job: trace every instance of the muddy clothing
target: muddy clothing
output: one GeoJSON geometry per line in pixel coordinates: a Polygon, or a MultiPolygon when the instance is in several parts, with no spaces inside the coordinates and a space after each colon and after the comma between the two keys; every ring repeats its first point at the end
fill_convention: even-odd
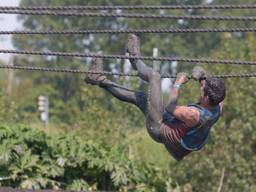
{"type": "Polygon", "coordinates": [[[103,82],[100,86],[110,93],[115,97],[122,101],[134,104],[143,112],[146,118],[146,127],[148,132],[152,139],[159,143],[164,144],[166,148],[169,152],[176,160],[180,160],[192,151],[198,150],[204,145],[209,134],[210,130],[213,125],[218,119],[220,115],[220,107],[217,107],[210,110],[204,109],[200,105],[194,104],[189,106],[197,108],[200,112],[200,120],[197,126],[192,128],[186,126],[183,122],[178,120],[168,113],[163,111],[164,109],[161,94],[161,77],[159,73],[155,71],[151,68],[146,65],[139,59],[135,64],[138,71],[140,78],[148,82],[149,86],[148,93],[144,93],[141,91],[134,91],[116,84],[110,81],[103,82]]]}
{"type": "Polygon", "coordinates": [[[200,118],[199,122],[197,126],[191,128],[185,125],[185,123],[177,119],[168,113],[166,111],[163,116],[163,121],[160,127],[160,129],[163,138],[162,141],[166,148],[176,160],[180,160],[191,152],[199,150],[203,147],[206,142],[210,132],[211,127],[216,123],[220,116],[220,106],[215,107],[210,110],[204,108],[197,104],[193,104],[188,107],[194,107],[198,109],[200,113],[200,118]]]}

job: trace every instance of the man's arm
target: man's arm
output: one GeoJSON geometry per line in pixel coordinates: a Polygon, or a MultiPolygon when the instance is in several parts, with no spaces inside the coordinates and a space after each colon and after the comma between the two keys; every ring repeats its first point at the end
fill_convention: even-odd
{"type": "Polygon", "coordinates": [[[198,110],[193,107],[181,106],[177,106],[173,113],[174,117],[183,122],[189,127],[193,127],[197,125],[200,119],[200,114],[199,110],[198,110]]]}
{"type": "Polygon", "coordinates": [[[192,107],[180,106],[178,106],[178,98],[180,86],[185,83],[189,81],[189,80],[186,73],[179,73],[177,76],[176,80],[170,93],[168,104],[166,107],[166,111],[173,115],[173,116],[186,124],[187,126],[192,127],[197,125],[199,121],[200,116],[200,112],[196,109],[192,107]]]}

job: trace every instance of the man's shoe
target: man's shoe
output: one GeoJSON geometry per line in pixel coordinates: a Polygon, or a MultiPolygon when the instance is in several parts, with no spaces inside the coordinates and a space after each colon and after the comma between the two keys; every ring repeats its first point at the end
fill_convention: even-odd
{"type": "MultiPolygon", "coordinates": [[[[139,38],[135,35],[133,34],[129,34],[128,39],[126,51],[131,55],[129,56],[139,56],[141,55],[140,50],[140,42],[139,38]]],[[[132,65],[132,66],[135,70],[137,69],[136,64],[136,60],[134,59],[130,59],[130,61],[132,65]]]]}
{"type": "Polygon", "coordinates": [[[198,66],[197,66],[193,68],[192,73],[192,78],[196,80],[200,80],[199,81],[205,78],[206,77],[206,73],[204,69],[202,67],[198,66]]]}
{"type": "MultiPolygon", "coordinates": [[[[87,84],[96,85],[100,85],[106,78],[106,76],[102,74],[97,74],[89,73],[85,79],[85,81],[87,84]]],[[[103,63],[102,59],[97,58],[93,58],[92,62],[89,68],[89,71],[96,72],[102,72],[103,70],[103,63]]]]}
{"type": "Polygon", "coordinates": [[[140,41],[138,37],[134,34],[129,34],[128,38],[127,47],[127,52],[132,56],[140,56],[140,41]]]}

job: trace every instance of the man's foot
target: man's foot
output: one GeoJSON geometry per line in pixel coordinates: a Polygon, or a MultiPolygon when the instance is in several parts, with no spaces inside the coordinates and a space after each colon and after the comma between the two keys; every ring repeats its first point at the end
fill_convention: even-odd
{"type": "Polygon", "coordinates": [[[206,77],[206,73],[204,69],[202,67],[198,66],[197,66],[193,68],[192,73],[192,78],[196,80],[201,80],[206,77]]]}
{"type": "MultiPolygon", "coordinates": [[[[139,38],[135,35],[133,34],[129,34],[128,38],[127,47],[126,51],[131,55],[129,56],[139,56],[141,55],[140,50],[140,42],[139,38]]],[[[136,64],[136,60],[134,59],[130,59],[130,61],[132,65],[132,66],[135,70],[137,69],[136,64]]]]}
{"type": "MultiPolygon", "coordinates": [[[[100,85],[105,79],[106,81],[106,76],[102,74],[97,74],[89,73],[85,79],[85,81],[87,84],[96,85],[100,85]]],[[[89,68],[89,71],[102,72],[103,70],[103,63],[102,59],[97,58],[93,58],[92,61],[92,62],[89,68]]]]}

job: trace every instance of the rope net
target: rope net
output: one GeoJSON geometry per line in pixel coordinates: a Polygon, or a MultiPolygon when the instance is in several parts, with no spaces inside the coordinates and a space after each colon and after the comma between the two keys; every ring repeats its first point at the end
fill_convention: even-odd
{"type": "MultiPolygon", "coordinates": [[[[225,20],[229,21],[233,20],[242,21],[256,21],[256,16],[220,16],[190,15],[182,15],[180,16],[159,14],[161,15],[148,14],[126,13],[91,12],[87,12],[87,10],[112,10],[125,9],[123,10],[142,9],[148,10],[155,9],[235,9],[256,9],[256,4],[245,4],[243,5],[149,5],[113,6],[40,6],[28,7],[22,6],[18,7],[4,6],[0,7],[0,14],[13,14],[36,15],[68,16],[106,17],[122,17],[126,18],[157,19],[179,19],[202,20],[225,20]]],[[[223,60],[214,59],[171,57],[160,57],[140,56],[108,55],[89,53],[54,52],[48,52],[24,50],[25,51],[7,50],[0,50],[0,53],[7,54],[35,55],[50,56],[84,57],[104,58],[111,59],[137,59],[155,61],[167,61],[171,62],[173,61],[189,63],[220,64],[247,65],[256,65],[256,61],[223,60]]],[[[25,30],[17,31],[0,31],[0,35],[61,35],[84,34],[103,34],[108,33],[112,34],[117,33],[188,33],[237,32],[256,32],[256,28],[231,28],[227,29],[223,28],[199,29],[178,29],[174,28],[172,29],[128,29],[112,30],[108,29],[96,30],[91,29],[85,30],[70,30],[48,31],[23,31],[25,30]]],[[[20,66],[0,65],[0,68],[4,68],[20,70],[41,71],[50,72],[73,73],[82,73],[87,74],[92,73],[108,75],[129,76],[137,76],[137,74],[116,73],[103,71],[104,72],[92,71],[88,71],[76,69],[58,68],[49,68],[26,66],[20,66]]],[[[235,74],[213,75],[213,77],[226,78],[249,77],[255,77],[256,73],[248,73],[244,74],[235,74]]],[[[173,75],[162,75],[162,78],[177,78],[173,75]]]]}

